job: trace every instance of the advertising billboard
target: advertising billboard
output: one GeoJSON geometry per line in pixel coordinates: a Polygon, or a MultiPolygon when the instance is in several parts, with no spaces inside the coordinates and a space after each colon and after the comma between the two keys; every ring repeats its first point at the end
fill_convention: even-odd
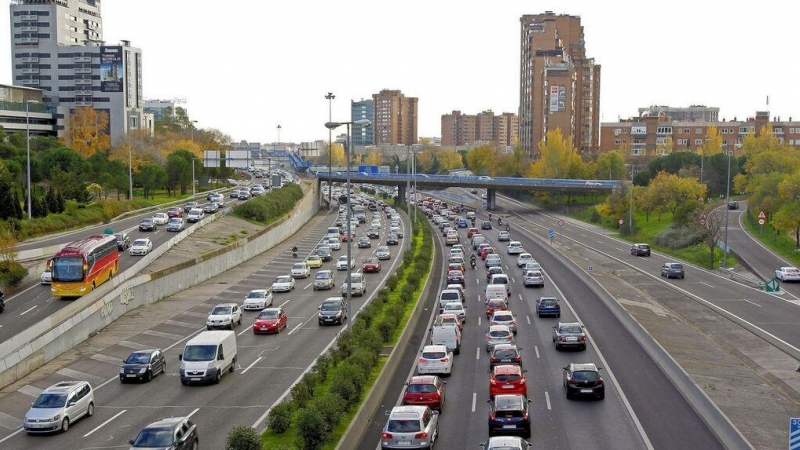
{"type": "Polygon", "coordinates": [[[226,152],[226,167],[235,168],[246,168],[249,166],[250,150],[230,150],[226,152]]]}
{"type": "Polygon", "coordinates": [[[101,46],[100,66],[101,92],[122,92],[124,80],[122,46],[101,46]]]}
{"type": "Polygon", "coordinates": [[[550,89],[550,109],[549,107],[550,112],[556,112],[559,110],[558,101],[559,87],[557,86],[551,86],[550,89]]]}

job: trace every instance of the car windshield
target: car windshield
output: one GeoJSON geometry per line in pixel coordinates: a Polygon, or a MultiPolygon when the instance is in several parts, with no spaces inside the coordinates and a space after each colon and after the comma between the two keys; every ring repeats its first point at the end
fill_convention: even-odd
{"type": "Polygon", "coordinates": [[[407,388],[407,393],[433,393],[437,392],[436,386],[432,384],[409,384],[407,388]]]}
{"type": "Polygon", "coordinates": [[[449,293],[451,292],[446,292],[448,293],[442,293],[440,299],[443,300],[451,300],[460,301],[459,294],[455,292],[449,293]]]}
{"type": "Polygon", "coordinates": [[[171,429],[144,429],[139,434],[133,443],[133,446],[139,448],[157,448],[170,447],[173,443],[173,434],[171,429]]]}
{"type": "Polygon", "coordinates": [[[450,303],[446,304],[444,309],[447,311],[449,311],[453,310],[458,311],[462,310],[462,305],[459,303],[450,303]]]}
{"type": "Polygon", "coordinates": [[[152,219],[145,219],[140,223],[144,224],[148,224],[152,223],[152,219]]]}
{"type": "Polygon", "coordinates": [[[509,281],[507,277],[495,276],[491,279],[492,283],[490,284],[509,284],[509,281]]]}
{"type": "Polygon", "coordinates": [[[138,239],[134,241],[133,246],[146,246],[147,242],[147,241],[142,239],[138,239]]]}
{"type": "Polygon", "coordinates": [[[784,271],[786,273],[790,273],[795,274],[799,272],[800,272],[800,270],[799,270],[795,268],[785,268],[784,271]]]}
{"type": "Polygon", "coordinates": [[[52,265],[52,276],[54,281],[79,281],[83,279],[83,260],[79,257],[60,257],[55,259],[52,265]]]}
{"type": "Polygon", "coordinates": [[[670,267],[671,269],[676,270],[682,270],[683,268],[684,267],[680,264],[671,264],[670,267]]]}
{"type": "Polygon", "coordinates": [[[248,294],[247,298],[250,299],[259,299],[264,298],[266,293],[262,291],[253,291],[248,294]]]}
{"type": "Polygon", "coordinates": [[[643,250],[647,250],[649,249],[649,245],[642,244],[641,243],[638,247],[643,250]]]}
{"type": "Polygon", "coordinates": [[[510,315],[505,314],[499,315],[501,314],[495,314],[492,320],[495,322],[509,322],[513,320],[512,316],[510,315]]]}
{"type": "Polygon", "coordinates": [[[582,331],[580,326],[578,325],[562,325],[560,328],[560,333],[567,334],[580,334],[582,331]]]}
{"type": "Polygon", "coordinates": [[[316,279],[329,279],[330,277],[330,273],[326,272],[318,272],[315,276],[316,279]]]}
{"type": "Polygon", "coordinates": [[[499,396],[495,398],[495,408],[498,410],[510,412],[515,410],[520,411],[523,409],[523,402],[519,397],[515,396],[499,396]]]}
{"type": "Polygon", "coordinates": [[[291,279],[290,277],[286,276],[280,276],[282,277],[278,277],[275,282],[278,283],[289,283],[291,279]]]}
{"type": "Polygon", "coordinates": [[[593,371],[577,371],[572,373],[572,378],[580,381],[598,381],[599,377],[598,373],[593,371]]]}
{"type": "Polygon", "coordinates": [[[172,218],[171,220],[170,218],[169,224],[171,224],[176,225],[181,223],[181,219],[179,218],[172,218]]]}
{"type": "Polygon", "coordinates": [[[441,359],[446,357],[446,353],[442,351],[431,351],[429,352],[423,352],[422,356],[424,360],[425,359],[437,359],[435,360],[441,359]]]}
{"type": "Polygon", "coordinates": [[[132,353],[124,362],[127,364],[147,364],[150,360],[150,353],[132,353]]]}
{"type": "Polygon", "coordinates": [[[304,269],[305,267],[306,266],[302,263],[298,263],[293,265],[292,269],[304,269]]]}
{"type": "Polygon", "coordinates": [[[417,432],[421,430],[419,420],[389,420],[387,427],[387,432],[404,433],[408,433],[417,432]]]}
{"type": "Polygon", "coordinates": [[[321,310],[324,311],[338,311],[342,308],[338,302],[326,302],[321,305],[321,310]]]}
{"type": "Polygon", "coordinates": [[[510,333],[508,331],[504,330],[496,330],[494,331],[490,331],[490,337],[497,338],[504,338],[509,337],[510,333]]]}
{"type": "Polygon", "coordinates": [[[498,358],[512,358],[517,356],[517,354],[516,350],[512,349],[496,349],[494,353],[494,356],[498,358]]]}
{"type": "Polygon", "coordinates": [[[190,345],[186,346],[182,357],[183,361],[188,361],[192,362],[199,361],[211,361],[215,359],[217,346],[215,345],[190,345]]]}
{"type": "Polygon", "coordinates": [[[555,306],[557,303],[555,299],[544,299],[540,301],[540,305],[547,306],[555,306]]]}
{"type": "Polygon", "coordinates": [[[462,273],[458,270],[452,270],[448,272],[448,277],[462,277],[462,273]]]}
{"type": "Polygon", "coordinates": [[[232,307],[228,306],[217,306],[212,310],[211,315],[226,315],[231,314],[232,310],[232,307]]]}
{"type": "Polygon", "coordinates": [[[495,376],[495,380],[502,382],[512,382],[520,380],[521,376],[518,374],[496,374],[495,376]]]}
{"type": "Polygon", "coordinates": [[[490,299],[488,303],[488,306],[493,307],[501,307],[505,306],[505,302],[501,299],[490,299]]]}
{"type": "Polygon", "coordinates": [[[119,242],[124,240],[126,236],[124,234],[120,233],[116,234],[115,233],[116,240],[119,242]]]}
{"type": "Polygon", "coordinates": [[[33,408],[59,408],[64,406],[66,402],[66,394],[52,394],[42,393],[36,400],[32,405],[33,408]]]}
{"type": "Polygon", "coordinates": [[[274,311],[266,310],[267,311],[263,311],[258,315],[257,319],[274,319],[278,317],[278,311],[274,311]]]}

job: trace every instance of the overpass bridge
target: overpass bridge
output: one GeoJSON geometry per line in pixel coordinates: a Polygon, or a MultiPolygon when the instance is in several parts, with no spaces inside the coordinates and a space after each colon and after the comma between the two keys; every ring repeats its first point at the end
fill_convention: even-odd
{"type": "MultiPolygon", "coordinates": [[[[452,187],[479,188],[487,190],[486,207],[494,210],[496,190],[512,191],[585,192],[606,192],[621,186],[623,182],[619,180],[591,180],[520,178],[512,177],[490,177],[418,174],[414,175],[408,174],[367,173],[350,171],[350,179],[352,183],[363,183],[398,186],[398,195],[402,202],[406,197],[406,185],[416,182],[418,189],[444,189],[452,187]]],[[[347,182],[347,172],[325,172],[319,171],[314,174],[318,181],[347,182]]]]}

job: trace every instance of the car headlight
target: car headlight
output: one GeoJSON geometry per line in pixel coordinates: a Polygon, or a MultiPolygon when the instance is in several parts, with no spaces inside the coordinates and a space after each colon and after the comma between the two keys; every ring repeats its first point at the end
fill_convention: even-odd
{"type": "Polygon", "coordinates": [[[146,372],[147,368],[145,367],[143,367],[139,369],[138,373],[142,374],[146,372]]]}
{"type": "Polygon", "coordinates": [[[48,419],[48,421],[56,421],[60,420],[60,414],[58,414],[54,416],[53,417],[48,419]]]}
{"type": "Polygon", "coordinates": [[[124,368],[121,367],[119,371],[120,374],[124,374],[125,373],[124,368]]]}

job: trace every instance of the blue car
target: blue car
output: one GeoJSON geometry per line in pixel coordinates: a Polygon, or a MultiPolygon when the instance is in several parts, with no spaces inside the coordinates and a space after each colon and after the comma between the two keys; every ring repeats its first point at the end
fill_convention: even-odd
{"type": "Polygon", "coordinates": [[[466,219],[459,219],[457,224],[458,228],[466,228],[468,227],[468,223],[466,219]]]}
{"type": "Polygon", "coordinates": [[[540,297],[536,302],[536,308],[537,316],[541,317],[544,316],[551,316],[560,317],[561,311],[560,303],[558,301],[555,297],[540,297]]]}

